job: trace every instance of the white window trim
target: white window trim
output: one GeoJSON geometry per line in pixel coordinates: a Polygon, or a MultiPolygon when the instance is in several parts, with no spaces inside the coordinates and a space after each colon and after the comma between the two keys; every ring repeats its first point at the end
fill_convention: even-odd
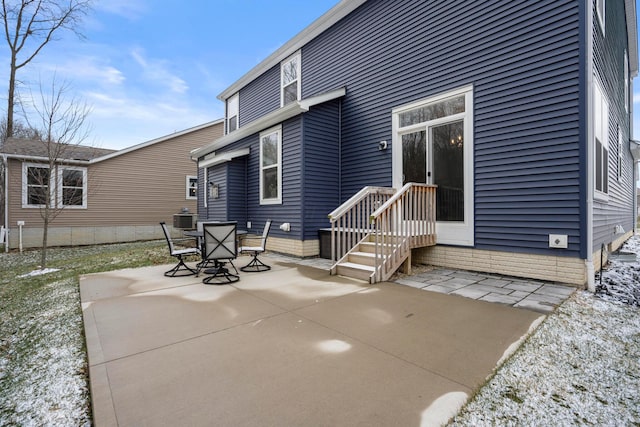
{"type": "Polygon", "coordinates": [[[58,181],[56,185],[57,193],[57,200],[58,204],[57,207],[63,209],[87,209],[87,168],[82,167],[68,166],[60,166],[56,166],[57,173],[57,177],[58,181]],[[63,197],[63,172],[66,170],[74,170],[82,172],[83,185],[82,192],[82,205],[62,205],[63,197]]]}
{"type": "Polygon", "coordinates": [[[420,129],[427,129],[433,126],[453,121],[464,120],[464,180],[465,204],[464,221],[458,223],[448,222],[436,222],[437,243],[465,246],[474,246],[474,240],[474,166],[473,155],[474,151],[473,130],[474,123],[473,98],[473,86],[469,85],[461,88],[402,106],[392,109],[392,125],[393,129],[392,144],[393,186],[397,188],[402,188],[402,152],[401,135],[409,131],[420,129]],[[437,119],[421,124],[400,128],[399,114],[424,105],[435,103],[455,96],[465,95],[465,112],[437,119]]]}
{"type": "Polygon", "coordinates": [[[194,175],[193,176],[189,175],[190,176],[186,176],[186,189],[185,198],[188,200],[197,200],[198,186],[198,177],[194,175]],[[196,183],[196,195],[194,196],[190,196],[190,184],[192,179],[195,179],[196,183]]]}
{"type": "Polygon", "coordinates": [[[259,164],[259,183],[260,205],[267,205],[282,204],[282,126],[278,124],[278,126],[271,128],[260,133],[259,138],[260,153],[259,164]],[[263,137],[267,136],[274,133],[277,133],[277,177],[278,189],[276,198],[266,199],[263,196],[263,146],[262,141],[263,137]]]}
{"type": "MultiPolygon", "coordinates": [[[[609,105],[608,100],[600,82],[594,78],[593,88],[594,90],[594,134],[592,143],[594,151],[593,161],[594,199],[605,202],[609,200],[609,193],[597,189],[597,183],[595,182],[597,178],[596,170],[597,153],[596,138],[599,138],[603,148],[607,151],[607,159],[610,159],[609,134],[609,105]],[[597,125],[600,117],[603,119],[599,130],[597,125]]],[[[607,185],[608,190],[610,182],[609,177],[609,161],[603,167],[603,174],[606,173],[607,185]]]]}
{"type": "MultiPolygon", "coordinates": [[[[288,58],[281,62],[280,69],[280,83],[281,107],[285,107],[284,100],[284,89],[285,87],[283,83],[284,74],[283,73],[284,65],[288,63],[294,59],[297,59],[297,79],[295,80],[297,83],[297,100],[300,101],[301,99],[301,55],[300,50],[294,54],[288,57],[288,58]]],[[[286,84],[290,85],[293,81],[286,84]]]]}
{"type": "Polygon", "coordinates": [[[239,93],[235,94],[227,99],[227,116],[225,122],[225,126],[226,134],[228,134],[238,129],[239,129],[239,93]],[[236,118],[236,125],[235,129],[231,130],[230,131],[229,120],[235,116],[236,118]]]}
{"type": "MultiPolygon", "coordinates": [[[[59,209],[87,209],[87,190],[88,186],[87,181],[87,168],[83,167],[56,165],[54,173],[50,174],[49,190],[51,194],[51,207],[55,207],[59,209]],[[62,205],[63,195],[63,172],[66,170],[75,170],[82,171],[83,175],[83,192],[82,205],[62,205]],[[54,177],[56,182],[51,182],[54,177]]],[[[28,187],[27,183],[28,175],[28,169],[31,167],[49,169],[49,165],[40,163],[25,163],[22,164],[22,208],[27,209],[40,209],[45,205],[34,205],[28,204],[28,187]]]]}
{"type": "MultiPolygon", "coordinates": [[[[41,208],[45,206],[44,204],[36,205],[28,204],[28,172],[29,168],[33,167],[38,168],[49,169],[49,166],[45,164],[31,163],[22,163],[22,208],[28,209],[35,208],[41,208]]],[[[51,193],[51,183],[49,183],[49,190],[51,193]]],[[[53,197],[51,197],[51,201],[53,201],[53,197]]]]}

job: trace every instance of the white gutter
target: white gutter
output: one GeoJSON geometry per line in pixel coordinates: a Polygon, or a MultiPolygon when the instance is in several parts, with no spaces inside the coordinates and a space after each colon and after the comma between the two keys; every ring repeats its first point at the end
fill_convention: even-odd
{"type": "Polygon", "coordinates": [[[323,93],[297,102],[293,102],[243,126],[236,130],[202,147],[191,151],[191,155],[192,159],[197,159],[224,147],[243,138],[250,136],[293,117],[308,111],[312,107],[319,104],[345,96],[346,92],[346,87],[323,93]]]}
{"type": "MultiPolygon", "coordinates": [[[[4,154],[4,157],[18,160],[22,160],[47,163],[52,160],[48,157],[27,155],[9,154],[4,154]]],[[[74,160],[60,159],[55,162],[66,165],[86,166],[91,163],[86,160],[74,160]]]]}
{"type": "Polygon", "coordinates": [[[593,88],[594,82],[593,45],[593,6],[591,0],[585,5],[587,15],[586,24],[587,30],[586,34],[587,40],[586,46],[587,80],[586,84],[587,104],[586,159],[587,178],[586,189],[587,208],[586,229],[586,251],[587,289],[591,292],[595,292],[595,270],[593,260],[593,242],[594,234],[593,229],[594,221],[593,216],[594,204],[594,168],[592,167],[594,160],[594,152],[595,148],[592,142],[595,130],[595,113],[593,88]]]}
{"type": "Polygon", "coordinates": [[[638,76],[638,46],[637,19],[636,0],[625,0],[625,12],[627,25],[628,49],[628,55],[630,71],[630,77],[632,78],[638,76]]]}
{"type": "Polygon", "coordinates": [[[219,155],[215,155],[211,157],[198,162],[198,168],[205,168],[216,165],[222,163],[230,161],[238,157],[246,156],[250,154],[250,148],[247,148],[239,150],[222,153],[219,155]]]}

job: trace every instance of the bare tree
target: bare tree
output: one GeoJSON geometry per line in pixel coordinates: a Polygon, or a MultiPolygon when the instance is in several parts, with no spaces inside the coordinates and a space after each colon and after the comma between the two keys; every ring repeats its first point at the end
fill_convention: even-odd
{"type": "MultiPolygon", "coordinates": [[[[15,121],[13,132],[15,138],[21,138],[35,140],[41,139],[40,135],[38,131],[30,128],[27,125],[20,121],[15,121]]],[[[0,161],[0,225],[4,225],[6,212],[5,211],[5,177],[5,165],[3,161],[0,161]]],[[[3,146],[7,138],[7,124],[6,117],[2,117],[0,120],[0,152],[2,152],[3,146]]]]}
{"type": "Polygon", "coordinates": [[[35,113],[30,115],[29,127],[39,132],[45,160],[42,164],[27,168],[27,190],[28,204],[40,206],[40,215],[43,221],[43,233],[41,253],[41,268],[45,269],[47,260],[48,236],[49,224],[66,208],[72,206],[81,206],[86,198],[87,178],[86,169],[73,167],[73,160],[81,145],[89,137],[89,129],[86,122],[91,109],[87,105],[76,98],[66,98],[66,94],[69,90],[69,85],[65,83],[58,86],[54,78],[49,90],[45,92],[41,84],[39,100],[33,106],[35,113]]]}
{"type": "Polygon", "coordinates": [[[4,27],[4,36],[10,50],[10,68],[7,105],[7,112],[6,135],[10,137],[14,136],[14,112],[16,96],[17,72],[32,61],[50,41],[54,40],[57,33],[61,30],[70,30],[80,36],[78,30],[80,22],[89,11],[91,7],[92,0],[2,0],[2,9],[0,13],[4,27]]]}

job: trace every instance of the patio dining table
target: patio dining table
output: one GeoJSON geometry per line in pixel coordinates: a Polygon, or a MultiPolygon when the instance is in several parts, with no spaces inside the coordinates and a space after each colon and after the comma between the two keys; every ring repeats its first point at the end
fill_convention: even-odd
{"type": "MultiPolygon", "coordinates": [[[[203,249],[203,241],[204,233],[203,231],[193,230],[187,230],[183,232],[183,235],[187,237],[192,237],[196,239],[197,241],[197,247],[201,249],[203,249]]],[[[248,230],[236,230],[236,238],[240,238],[238,237],[248,234],[248,230]]]]}

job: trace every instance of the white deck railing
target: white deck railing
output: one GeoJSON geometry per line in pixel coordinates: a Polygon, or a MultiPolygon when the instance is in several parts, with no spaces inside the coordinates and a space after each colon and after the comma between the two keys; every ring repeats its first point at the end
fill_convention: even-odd
{"type": "Polygon", "coordinates": [[[375,231],[375,273],[374,282],[386,281],[409,256],[412,248],[434,245],[436,240],[436,186],[423,184],[408,183],[371,214],[370,221],[375,231]]]}
{"type": "Polygon", "coordinates": [[[395,190],[391,188],[381,187],[365,187],[328,215],[331,223],[331,259],[334,264],[340,259],[366,236],[374,232],[375,230],[370,220],[371,214],[375,211],[394,195],[395,190]]]}

